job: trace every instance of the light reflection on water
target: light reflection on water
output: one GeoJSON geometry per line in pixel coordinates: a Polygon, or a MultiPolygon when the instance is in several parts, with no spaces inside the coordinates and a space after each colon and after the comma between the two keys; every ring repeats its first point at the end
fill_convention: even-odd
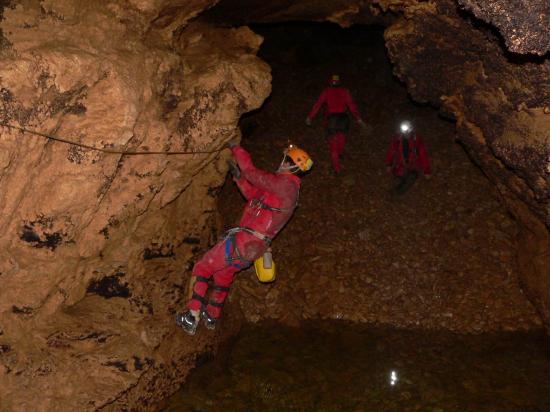
{"type": "Polygon", "coordinates": [[[362,329],[342,322],[313,323],[299,330],[266,324],[246,328],[222,355],[196,369],[190,376],[187,383],[169,402],[163,411],[327,411],[417,411],[446,412],[485,411],[550,412],[550,360],[549,343],[539,334],[505,334],[466,336],[443,332],[422,332],[362,329]]]}

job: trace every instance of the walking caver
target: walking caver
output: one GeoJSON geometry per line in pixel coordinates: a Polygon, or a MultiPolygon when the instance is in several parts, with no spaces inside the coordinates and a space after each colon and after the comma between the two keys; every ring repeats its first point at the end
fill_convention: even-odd
{"type": "Polygon", "coordinates": [[[431,174],[429,158],[425,146],[421,137],[417,135],[410,121],[403,121],[400,126],[399,134],[394,137],[391,142],[386,157],[386,162],[388,170],[398,179],[398,183],[395,188],[395,193],[399,195],[404,194],[415,182],[420,171],[429,178],[431,174]]]}
{"type": "Polygon", "coordinates": [[[344,150],[346,139],[349,129],[349,118],[347,113],[348,109],[361,126],[366,126],[362,120],[356,105],[348,89],[340,86],[340,77],[337,75],[332,75],[330,81],[330,86],[324,89],[318,98],[306,119],[306,123],[309,127],[321,107],[325,106],[325,115],[328,141],[332,165],[336,174],[341,172],[340,157],[344,150]]]}
{"type": "Polygon", "coordinates": [[[228,231],[225,237],[204,255],[195,265],[192,272],[194,278],[193,293],[188,305],[188,312],[176,315],[176,321],[188,334],[194,334],[201,316],[207,328],[214,329],[236,273],[249,266],[266,251],[273,239],[289,220],[297,205],[301,180],[296,174],[309,171],[314,163],[306,152],[292,145],[284,151],[284,157],[277,171],[272,173],[258,169],[253,165],[250,155],[245,149],[233,143],[230,147],[237,164],[231,163],[230,170],[236,183],[247,201],[239,226],[228,231]],[[210,295],[207,301],[207,294],[210,290],[210,295]]]}

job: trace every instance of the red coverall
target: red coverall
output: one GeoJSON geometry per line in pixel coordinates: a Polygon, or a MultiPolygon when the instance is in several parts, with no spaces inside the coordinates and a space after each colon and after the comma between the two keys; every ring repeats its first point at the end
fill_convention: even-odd
{"type": "Polygon", "coordinates": [[[413,135],[409,139],[405,139],[400,135],[396,135],[390,144],[386,157],[386,164],[391,167],[392,172],[394,176],[401,177],[408,171],[421,171],[425,175],[431,175],[429,158],[425,146],[421,137],[417,135],[413,135]],[[409,145],[408,160],[404,159],[403,150],[403,144],[407,144],[407,140],[409,145]]]}
{"type": "MultiPolygon", "coordinates": [[[[326,105],[325,116],[329,117],[334,114],[345,114],[348,109],[357,121],[361,121],[361,117],[357,107],[348,89],[340,86],[332,86],[327,88],[321,93],[307,117],[312,121],[322,106],[326,105]]],[[[338,131],[332,136],[330,136],[328,141],[332,164],[335,171],[340,172],[341,168],[339,160],[340,155],[343,153],[346,140],[346,134],[342,131],[338,131]]]]}
{"type": "Polygon", "coordinates": [[[197,279],[193,289],[193,296],[188,305],[188,309],[197,311],[206,304],[209,315],[215,318],[219,318],[223,304],[228,294],[236,273],[249,265],[266,251],[270,242],[284,226],[292,215],[297,204],[301,180],[291,173],[271,173],[257,169],[253,164],[249,153],[240,146],[235,146],[232,151],[241,171],[241,177],[235,181],[248,202],[244,210],[239,227],[252,229],[267,237],[267,242],[247,232],[241,231],[228,237],[219,242],[203,256],[195,265],[192,272],[197,279]],[[205,298],[208,288],[208,280],[213,277],[213,286],[208,305],[205,298]]]}

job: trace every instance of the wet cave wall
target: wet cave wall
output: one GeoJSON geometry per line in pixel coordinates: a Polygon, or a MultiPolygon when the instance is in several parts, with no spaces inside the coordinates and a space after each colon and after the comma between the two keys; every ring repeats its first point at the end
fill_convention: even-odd
{"type": "MultiPolygon", "coordinates": [[[[120,411],[121,406],[113,402],[139,383],[161,387],[156,396],[166,390],[175,390],[192,363],[193,355],[211,347],[216,339],[198,339],[190,346],[174,327],[172,314],[186,302],[187,272],[195,257],[217,237],[216,193],[225,176],[228,151],[182,156],[121,156],[64,144],[3,126],[0,141],[1,223],[0,261],[0,410],[90,410],[111,404],[120,411]]],[[[152,151],[217,151],[239,133],[236,127],[240,115],[259,106],[270,92],[270,69],[255,56],[262,39],[246,28],[214,29],[189,20],[214,2],[118,1],[68,1],[15,1],[4,4],[0,69],[0,121],[91,145],[113,149],[152,151]]]]}
{"type": "MultiPolygon", "coordinates": [[[[270,68],[255,56],[262,40],[242,23],[293,20],[332,21],[345,26],[376,23],[387,25],[386,41],[390,59],[414,100],[438,106],[444,115],[456,120],[458,139],[499,190],[504,201],[522,225],[522,243],[518,252],[523,282],[544,319],[550,323],[549,134],[550,103],[548,49],[548,5],[544,0],[521,2],[499,1],[500,9],[475,1],[277,1],[225,0],[205,18],[197,19],[218,1],[135,0],[91,1],[13,0],[2,2],[0,80],[0,121],[102,147],[152,151],[217,150],[236,135],[239,116],[260,106],[270,92],[270,68]]],[[[120,410],[134,407],[155,409],[154,402],[175,390],[202,352],[215,350],[216,344],[237,329],[242,317],[229,306],[226,325],[220,332],[199,335],[192,340],[174,328],[171,314],[185,302],[185,282],[191,264],[217,236],[216,194],[225,177],[227,152],[185,156],[121,156],[65,145],[3,127],[0,142],[1,224],[0,247],[0,410],[120,410]]]]}
{"type": "Polygon", "coordinates": [[[385,34],[388,52],[397,76],[404,81],[413,99],[439,107],[442,114],[456,120],[457,138],[472,159],[496,186],[504,202],[520,224],[521,230],[517,256],[520,266],[521,278],[526,290],[548,326],[550,321],[550,83],[550,61],[538,54],[548,54],[549,46],[547,32],[550,25],[550,5],[546,2],[526,2],[522,8],[511,9],[512,2],[495,2],[495,7],[476,6],[476,2],[459,2],[489,21],[499,21],[500,32],[466,12],[451,1],[441,1],[418,9],[390,27],[385,34]],[[500,16],[494,15],[496,4],[500,5],[500,16]]]}

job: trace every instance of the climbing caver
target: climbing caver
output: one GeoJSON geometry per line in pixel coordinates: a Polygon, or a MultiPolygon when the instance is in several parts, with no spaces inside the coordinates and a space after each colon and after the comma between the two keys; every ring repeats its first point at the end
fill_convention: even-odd
{"type": "Polygon", "coordinates": [[[313,162],[305,151],[291,145],[285,150],[283,159],[277,171],[272,173],[257,169],[253,164],[247,151],[234,143],[229,143],[230,148],[238,164],[230,163],[230,170],[236,183],[248,202],[244,210],[239,227],[229,230],[224,239],[211,248],[194,267],[192,273],[192,296],[188,304],[188,312],[176,314],[176,322],[189,334],[194,334],[201,316],[207,328],[214,329],[236,273],[249,266],[266,251],[273,239],[289,220],[297,205],[301,179],[296,175],[311,169],[313,162]],[[210,289],[209,301],[206,294],[210,289]]]}
{"type": "Polygon", "coordinates": [[[386,162],[388,170],[399,180],[393,192],[399,195],[403,194],[413,185],[417,178],[420,170],[428,179],[431,175],[429,158],[425,146],[421,137],[417,135],[410,121],[403,121],[400,125],[399,130],[399,134],[394,137],[391,142],[386,157],[386,162]]]}
{"type": "Polygon", "coordinates": [[[349,118],[347,112],[348,109],[360,125],[364,128],[365,124],[362,120],[356,105],[348,89],[340,86],[340,77],[337,75],[332,75],[330,79],[330,86],[324,89],[318,98],[306,119],[306,123],[309,127],[321,107],[325,105],[325,116],[327,128],[327,134],[332,164],[335,173],[337,174],[341,172],[340,157],[343,153],[346,140],[346,136],[349,130],[349,118]]]}

